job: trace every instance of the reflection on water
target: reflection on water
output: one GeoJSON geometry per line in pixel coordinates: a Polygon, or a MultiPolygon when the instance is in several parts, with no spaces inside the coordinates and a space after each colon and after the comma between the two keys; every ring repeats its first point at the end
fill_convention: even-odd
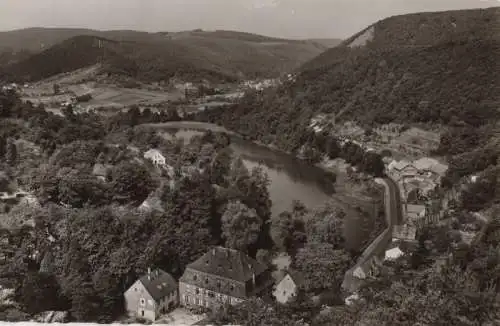
{"type": "MultiPolygon", "coordinates": [[[[271,199],[273,204],[272,211],[274,217],[285,210],[290,209],[294,200],[299,200],[309,207],[314,207],[322,204],[329,199],[334,190],[334,183],[329,174],[319,168],[308,165],[287,154],[274,151],[268,148],[242,139],[236,136],[232,136],[232,142],[231,147],[236,155],[241,156],[245,165],[250,169],[260,165],[267,174],[270,181],[269,190],[271,199]]],[[[164,136],[169,137],[183,138],[187,143],[191,137],[198,135],[202,135],[204,131],[187,129],[177,129],[170,126],[164,129],[164,136]]]]}

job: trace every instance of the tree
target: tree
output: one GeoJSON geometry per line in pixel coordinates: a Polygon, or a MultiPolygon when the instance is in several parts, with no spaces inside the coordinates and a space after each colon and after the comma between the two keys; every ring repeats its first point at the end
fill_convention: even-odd
{"type": "Polygon", "coordinates": [[[17,162],[18,156],[17,147],[13,139],[9,138],[7,142],[5,158],[6,158],[6,162],[11,166],[14,166],[17,162]]]}
{"type": "Polygon", "coordinates": [[[0,136],[0,159],[3,159],[7,151],[7,141],[5,137],[4,136],[0,136]]]}
{"type": "Polygon", "coordinates": [[[293,255],[297,249],[301,247],[306,240],[305,227],[301,217],[296,214],[287,212],[283,212],[278,217],[271,220],[270,235],[277,247],[281,250],[283,250],[293,255]]]}
{"type": "Polygon", "coordinates": [[[218,152],[213,159],[211,163],[211,182],[222,186],[226,186],[226,178],[231,168],[231,154],[229,150],[224,149],[218,152]]]}
{"type": "Polygon", "coordinates": [[[234,324],[239,325],[258,326],[262,325],[273,326],[304,326],[307,324],[298,318],[294,318],[295,316],[288,311],[276,305],[272,305],[265,303],[261,298],[251,298],[236,306],[228,305],[214,312],[208,317],[207,324],[223,325],[234,324]]]}
{"type": "Polygon", "coordinates": [[[469,185],[467,189],[464,190],[461,196],[461,203],[464,208],[473,211],[478,211],[483,209],[495,199],[495,197],[500,198],[500,181],[499,183],[500,168],[492,167],[485,171],[475,183],[469,185]]]}
{"type": "Polygon", "coordinates": [[[113,168],[111,173],[112,183],[112,190],[114,195],[114,199],[121,203],[131,203],[138,205],[144,201],[152,190],[154,190],[155,186],[154,182],[148,170],[141,164],[133,162],[123,161],[113,168]]]}
{"type": "Polygon", "coordinates": [[[73,207],[82,208],[85,204],[96,205],[100,205],[106,202],[107,196],[105,185],[99,181],[96,177],[85,171],[73,169],[65,168],[59,182],[59,200],[64,203],[71,205],[73,207]]]}
{"type": "Polygon", "coordinates": [[[266,265],[267,266],[271,266],[272,264],[272,255],[270,251],[269,250],[261,249],[257,251],[256,257],[257,261],[258,261],[266,265]]]}
{"type": "Polygon", "coordinates": [[[328,137],[327,140],[326,149],[326,153],[330,159],[333,159],[338,158],[341,152],[341,148],[337,140],[338,139],[336,139],[332,137],[328,137]]]}
{"type": "Polygon", "coordinates": [[[333,291],[338,291],[342,282],[345,273],[351,265],[351,258],[345,250],[336,250],[333,245],[325,243],[312,243],[308,242],[303,248],[299,249],[293,263],[293,267],[302,272],[305,278],[305,290],[308,292],[318,293],[326,289],[333,291]]]}
{"type": "Polygon", "coordinates": [[[41,273],[31,272],[26,275],[26,276],[21,287],[17,289],[15,296],[23,306],[25,310],[31,314],[35,314],[49,310],[60,310],[64,304],[64,300],[61,296],[59,285],[54,277],[50,275],[41,273]]]}
{"type": "Polygon", "coordinates": [[[257,216],[255,209],[251,209],[240,201],[230,201],[222,217],[222,234],[226,241],[226,246],[246,252],[250,246],[255,244],[257,242],[262,226],[262,219],[257,216]]]}
{"type": "Polygon", "coordinates": [[[54,82],[53,87],[53,91],[54,95],[58,95],[60,92],[60,86],[59,84],[55,84],[54,82]]]}
{"type": "Polygon", "coordinates": [[[384,173],[385,167],[383,160],[381,155],[375,152],[367,152],[366,154],[365,152],[362,162],[362,170],[368,173],[377,177],[382,177],[384,173]]]}
{"type": "Polygon", "coordinates": [[[304,220],[307,220],[306,227],[307,238],[309,242],[326,243],[333,245],[337,249],[343,248],[345,243],[344,232],[344,224],[345,212],[342,210],[332,205],[326,205],[310,212],[304,220]]]}

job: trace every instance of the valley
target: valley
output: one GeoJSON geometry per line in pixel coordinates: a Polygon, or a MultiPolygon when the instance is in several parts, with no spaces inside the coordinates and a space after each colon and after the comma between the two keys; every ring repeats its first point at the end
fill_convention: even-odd
{"type": "Polygon", "coordinates": [[[85,322],[143,324],[215,324],[320,326],[341,325],[497,325],[500,321],[500,113],[494,53],[500,46],[499,7],[390,16],[364,27],[344,40],[315,38],[296,40],[226,30],[169,32],[111,31],[63,28],[34,28],[0,33],[0,321],[85,322]]]}

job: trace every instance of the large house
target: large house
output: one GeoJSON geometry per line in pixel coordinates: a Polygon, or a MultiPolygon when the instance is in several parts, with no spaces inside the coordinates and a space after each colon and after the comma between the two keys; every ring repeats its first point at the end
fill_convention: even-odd
{"type": "Polygon", "coordinates": [[[273,283],[270,271],[267,266],[259,262],[240,251],[216,246],[199,258],[199,259],[188,265],[183,275],[179,281],[179,292],[181,305],[188,306],[198,306],[210,308],[226,304],[237,304],[252,296],[258,295],[271,287],[273,283]]]}
{"type": "Polygon", "coordinates": [[[148,273],[143,276],[134,283],[124,294],[126,309],[129,315],[154,321],[161,315],[178,305],[178,288],[177,283],[173,277],[169,274],[160,269],[152,271],[148,268],[148,273]]]}
{"type": "Polygon", "coordinates": [[[401,161],[394,161],[389,164],[387,168],[389,173],[394,180],[399,180],[403,178],[412,177],[416,176],[419,172],[417,168],[410,162],[403,160],[401,161]]]}

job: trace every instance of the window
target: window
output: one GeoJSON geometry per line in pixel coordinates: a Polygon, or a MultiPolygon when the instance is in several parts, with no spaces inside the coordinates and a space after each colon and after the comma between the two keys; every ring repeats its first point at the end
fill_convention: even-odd
{"type": "Polygon", "coordinates": [[[200,292],[199,288],[196,288],[195,292],[197,293],[195,294],[199,294],[200,292]]]}
{"type": "Polygon", "coordinates": [[[137,292],[137,288],[134,288],[134,291],[137,292]]]}
{"type": "Polygon", "coordinates": [[[205,280],[205,284],[208,284],[208,280],[209,281],[207,277],[205,280]]]}
{"type": "Polygon", "coordinates": [[[234,285],[231,284],[230,286],[230,290],[233,291],[234,291],[235,287],[234,289],[234,285]]]}
{"type": "Polygon", "coordinates": [[[188,304],[189,304],[189,297],[187,294],[185,297],[185,303],[188,304]]]}
{"type": "Polygon", "coordinates": [[[193,275],[193,280],[196,281],[197,279],[197,275],[193,275]]]}
{"type": "Polygon", "coordinates": [[[208,294],[209,297],[213,298],[215,296],[213,292],[209,291],[208,294]]]}
{"type": "Polygon", "coordinates": [[[219,280],[217,283],[217,286],[220,290],[221,286],[221,282],[219,280]]]}
{"type": "Polygon", "coordinates": [[[200,302],[198,298],[195,298],[195,303],[196,305],[200,305],[200,302]]]}
{"type": "Polygon", "coordinates": [[[144,298],[141,298],[140,301],[140,305],[144,306],[146,302],[144,298]]]}

